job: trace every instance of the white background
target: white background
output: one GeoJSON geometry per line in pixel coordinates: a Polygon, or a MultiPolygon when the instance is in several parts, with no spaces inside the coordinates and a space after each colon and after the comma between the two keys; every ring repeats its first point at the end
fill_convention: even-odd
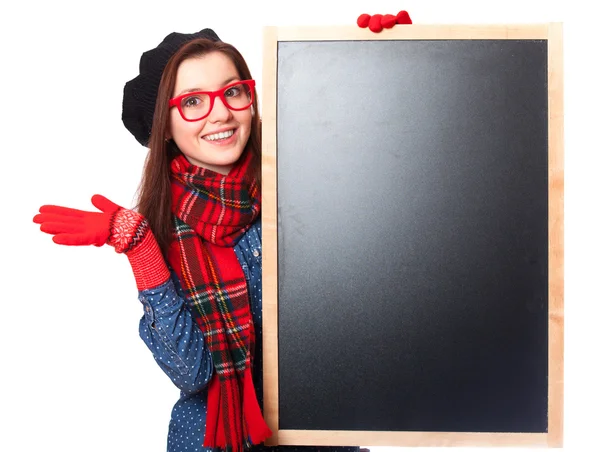
{"type": "Polygon", "coordinates": [[[136,331],[142,311],[128,261],[108,247],[58,247],[30,221],[40,205],[50,203],[89,209],[91,194],[101,193],[123,206],[131,207],[146,152],[125,129],[120,119],[123,83],[136,76],[140,53],[156,46],[170,31],[190,33],[211,26],[223,40],[235,44],[245,57],[262,92],[262,29],[263,25],[354,25],[359,13],[396,13],[401,9],[408,10],[416,24],[564,23],[565,127],[565,450],[595,450],[600,417],[597,362],[599,354],[598,235],[598,74],[598,8],[594,1],[376,1],[208,1],[128,1],[114,2],[4,2],[0,9],[0,93],[1,237],[3,241],[1,283],[0,451],[165,451],[170,410],[179,393],[155,363],[136,331]]]}

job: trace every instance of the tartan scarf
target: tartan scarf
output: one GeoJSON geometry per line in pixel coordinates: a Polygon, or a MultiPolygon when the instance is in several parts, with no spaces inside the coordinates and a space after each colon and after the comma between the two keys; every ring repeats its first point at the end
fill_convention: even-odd
{"type": "Polygon", "coordinates": [[[208,404],[204,446],[236,452],[265,440],[271,433],[262,416],[252,380],[252,363],[254,348],[254,330],[245,277],[233,247],[258,216],[260,209],[260,195],[257,182],[247,174],[253,158],[252,152],[246,151],[227,176],[190,164],[182,154],[171,162],[171,186],[173,205],[175,239],[170,246],[167,258],[181,281],[188,307],[203,333],[212,356],[215,373],[208,386],[208,404]]]}

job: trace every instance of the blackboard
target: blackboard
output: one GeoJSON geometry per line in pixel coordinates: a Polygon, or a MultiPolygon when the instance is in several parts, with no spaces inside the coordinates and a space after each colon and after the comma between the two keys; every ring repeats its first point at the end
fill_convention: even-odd
{"type": "Polygon", "coordinates": [[[264,117],[264,227],[265,353],[265,376],[265,410],[278,444],[363,445],[535,444],[556,445],[562,440],[562,122],[557,98],[562,97],[556,41],[560,39],[559,25],[508,27],[436,27],[410,27],[375,36],[360,30],[271,29],[265,35],[276,64],[271,81],[265,69],[264,117]],[[550,313],[561,313],[556,326],[550,313]]]}

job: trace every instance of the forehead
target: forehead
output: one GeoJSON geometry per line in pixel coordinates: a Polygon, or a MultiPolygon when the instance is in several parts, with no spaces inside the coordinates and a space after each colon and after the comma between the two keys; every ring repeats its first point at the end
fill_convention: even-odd
{"type": "Polygon", "coordinates": [[[205,90],[213,90],[218,89],[224,86],[226,81],[239,77],[236,67],[229,57],[219,52],[212,52],[205,55],[184,60],[180,65],[177,72],[176,81],[174,91],[176,93],[186,90],[192,89],[205,90]]]}

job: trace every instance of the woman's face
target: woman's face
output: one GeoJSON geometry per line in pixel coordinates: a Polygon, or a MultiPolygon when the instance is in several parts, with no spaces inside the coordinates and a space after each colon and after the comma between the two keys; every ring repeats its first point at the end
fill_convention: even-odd
{"type": "MultiPolygon", "coordinates": [[[[232,111],[225,106],[220,98],[216,96],[212,110],[207,117],[198,121],[190,122],[183,119],[175,106],[170,109],[170,134],[178,147],[190,163],[223,174],[227,174],[242,154],[249,138],[252,120],[252,113],[250,108],[240,111],[232,111]],[[226,132],[218,137],[214,134],[226,132]]],[[[241,79],[232,61],[226,56],[219,52],[212,52],[203,56],[190,58],[182,62],[178,69],[172,98],[191,91],[214,91],[241,79]]]]}

